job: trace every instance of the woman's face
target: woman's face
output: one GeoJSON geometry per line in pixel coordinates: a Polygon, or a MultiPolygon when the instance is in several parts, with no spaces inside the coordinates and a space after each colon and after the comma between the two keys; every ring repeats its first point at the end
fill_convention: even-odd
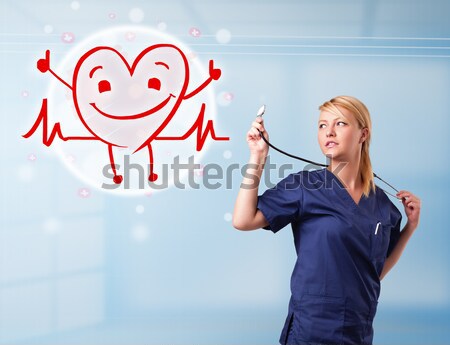
{"type": "Polygon", "coordinates": [[[332,159],[339,161],[350,162],[358,158],[361,152],[361,146],[366,137],[368,130],[366,129],[360,129],[356,120],[351,112],[344,108],[338,107],[345,117],[333,114],[327,111],[322,111],[320,114],[318,124],[318,141],[323,154],[332,159]]]}

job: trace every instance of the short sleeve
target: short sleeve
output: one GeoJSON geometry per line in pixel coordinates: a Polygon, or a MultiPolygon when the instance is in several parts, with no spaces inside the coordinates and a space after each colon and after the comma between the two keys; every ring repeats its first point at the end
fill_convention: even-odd
{"type": "Polygon", "coordinates": [[[399,240],[400,236],[400,231],[402,216],[400,212],[396,206],[391,203],[391,222],[392,226],[390,236],[390,240],[388,249],[387,253],[387,257],[390,257],[389,256],[397,244],[399,240]]]}
{"type": "Polygon", "coordinates": [[[300,217],[300,208],[302,196],[301,174],[291,174],[281,181],[274,187],[267,190],[261,195],[258,198],[257,208],[261,211],[268,222],[270,226],[264,227],[264,229],[273,231],[275,233],[290,223],[296,220],[300,217]]]}

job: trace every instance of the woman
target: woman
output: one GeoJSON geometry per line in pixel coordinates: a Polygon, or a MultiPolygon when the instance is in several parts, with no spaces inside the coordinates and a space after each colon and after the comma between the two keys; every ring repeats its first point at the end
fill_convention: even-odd
{"type": "Polygon", "coordinates": [[[321,105],[318,125],[318,141],[323,154],[329,158],[328,168],[312,171],[302,171],[288,176],[275,187],[258,196],[258,186],[268,151],[268,145],[261,139],[259,130],[268,139],[262,117],[256,118],[247,134],[247,140],[250,150],[250,162],[235,204],[233,226],[240,230],[269,229],[276,232],[290,223],[292,227],[297,257],[291,280],[291,296],[288,315],[280,339],[280,344],[372,344],[373,334],[372,324],[376,311],[380,288],[380,282],[398,261],[408,241],[418,225],[420,213],[420,200],[409,191],[399,191],[396,196],[401,199],[408,219],[404,228],[400,232],[401,214],[382,189],[375,186],[369,151],[371,132],[371,121],[369,113],[363,103],[353,97],[339,96],[321,105]]]}

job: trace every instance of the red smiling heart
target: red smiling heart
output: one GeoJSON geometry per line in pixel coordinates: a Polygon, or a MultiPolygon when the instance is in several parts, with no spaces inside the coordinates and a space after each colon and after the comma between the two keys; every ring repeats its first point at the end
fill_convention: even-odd
{"type": "MultiPolygon", "coordinates": [[[[94,135],[107,144],[129,148],[134,151],[155,138],[167,125],[176,113],[185,94],[189,83],[189,69],[186,57],[180,49],[170,44],[159,44],[143,49],[130,65],[120,52],[110,47],[97,47],[86,52],[80,59],[75,67],[72,86],[74,103],[77,113],[85,127],[94,135]]],[[[220,70],[213,70],[214,77],[220,77],[220,70]]],[[[45,61],[39,64],[44,70],[45,61]]]]}

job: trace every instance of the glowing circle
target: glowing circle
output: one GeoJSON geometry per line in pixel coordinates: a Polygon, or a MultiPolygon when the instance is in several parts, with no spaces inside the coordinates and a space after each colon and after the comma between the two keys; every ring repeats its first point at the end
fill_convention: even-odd
{"type": "MultiPolygon", "coordinates": [[[[127,141],[129,137],[119,137],[119,133],[111,131],[107,137],[109,122],[105,120],[104,129],[100,130],[86,125],[87,119],[96,114],[90,107],[101,96],[107,99],[109,90],[117,90],[122,87],[121,98],[110,98],[105,109],[110,114],[136,114],[151,108],[146,102],[154,102],[153,96],[142,98],[149,93],[149,76],[140,76],[146,69],[139,69],[139,59],[136,69],[136,74],[131,75],[126,66],[117,53],[113,52],[95,58],[101,68],[92,73],[92,77],[86,76],[83,62],[76,78],[74,76],[75,67],[83,55],[97,47],[120,47],[120,53],[127,62],[131,66],[139,54],[148,47],[160,44],[174,45],[187,56],[192,53],[190,49],[172,36],[158,30],[137,26],[121,26],[96,33],[75,45],[61,62],[55,56],[51,56],[52,69],[71,86],[75,79],[80,83],[76,89],[76,95],[65,85],[47,73],[46,76],[51,80],[47,96],[49,124],[59,123],[64,136],[79,136],[95,138],[97,140],[75,140],[63,141],[56,138],[51,147],[55,149],[66,168],[87,185],[105,192],[122,195],[140,195],[164,191],[174,186],[174,176],[187,186],[187,170],[182,168],[177,172],[173,166],[175,157],[179,157],[179,165],[187,164],[190,156],[194,156],[195,163],[199,164],[202,157],[212,140],[208,138],[200,152],[196,151],[196,133],[185,140],[153,140],[151,144],[154,160],[154,170],[159,177],[153,184],[149,182],[149,153],[147,148],[135,151],[155,130],[153,123],[126,121],[123,130],[134,130],[133,143],[127,141]],[[121,184],[114,184],[107,142],[111,142],[111,137],[114,144],[120,145],[112,148],[114,160],[118,173],[124,177],[121,184]],[[112,82],[119,72],[108,72],[106,66],[109,60],[118,62],[116,70],[121,72],[122,84],[111,84],[103,83],[99,88],[99,82],[110,78],[112,82]],[[126,38],[131,31],[136,35],[136,39],[131,41],[126,38]],[[126,75],[130,79],[130,83],[123,86],[126,75]],[[75,107],[75,100],[84,106],[75,107]],[[146,85],[136,85],[144,80],[146,85]],[[69,161],[68,156],[77,158],[69,161]],[[86,115],[86,109],[90,109],[90,113],[86,115]]],[[[183,101],[159,136],[180,137],[188,131],[196,121],[203,103],[205,104],[205,126],[207,119],[216,120],[216,106],[213,81],[210,85],[193,97],[183,101]]],[[[209,73],[203,66],[199,59],[188,60],[189,78],[186,92],[192,91],[208,79],[209,73]]],[[[157,96],[159,92],[167,92],[171,80],[183,82],[184,75],[177,74],[166,80],[160,77],[161,85],[153,86],[152,93],[157,96]]],[[[163,107],[149,117],[154,119],[156,115],[166,117],[172,108],[168,102],[168,108],[163,107]]],[[[179,66],[173,65],[171,71],[176,71],[179,66]]],[[[174,48],[174,55],[179,54],[174,48]]]]}

